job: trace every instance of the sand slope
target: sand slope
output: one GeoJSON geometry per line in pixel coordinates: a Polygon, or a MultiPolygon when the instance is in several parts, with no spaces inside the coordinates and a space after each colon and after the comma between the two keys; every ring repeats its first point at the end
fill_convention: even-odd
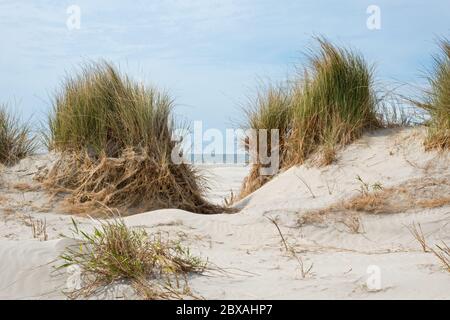
{"type": "MultiPolygon", "coordinates": [[[[193,277],[190,283],[194,292],[206,298],[217,299],[391,299],[450,299],[450,276],[431,253],[424,253],[407,228],[414,222],[420,223],[430,246],[441,241],[450,242],[450,206],[430,208],[410,208],[405,212],[390,214],[360,214],[362,232],[354,233],[346,224],[329,221],[299,225],[299,219],[311,209],[322,209],[358,194],[360,184],[356,179],[357,174],[369,184],[380,183],[384,188],[393,187],[414,179],[447,177],[450,173],[450,160],[448,154],[425,153],[421,143],[424,133],[422,128],[384,130],[368,135],[341,151],[335,164],[321,168],[312,167],[307,164],[285,171],[254,193],[235,205],[242,210],[236,214],[214,215],[198,215],[175,209],[154,211],[126,217],[125,222],[131,226],[142,226],[150,231],[162,230],[179,237],[195,251],[220,269],[212,270],[206,275],[193,277]],[[268,218],[277,218],[280,229],[289,245],[303,262],[305,270],[312,264],[311,272],[302,278],[298,260],[286,253],[275,225],[268,218]],[[380,283],[371,281],[379,274],[380,283]]],[[[69,240],[61,240],[60,233],[70,234],[70,217],[58,209],[48,205],[49,196],[39,190],[22,192],[12,186],[20,182],[35,185],[30,172],[52,160],[50,155],[25,160],[2,174],[1,196],[6,199],[0,202],[0,282],[0,298],[65,298],[61,291],[70,275],[53,273],[54,260],[69,240]],[[29,215],[34,219],[47,219],[48,241],[33,239],[27,221],[29,215]],[[43,208],[49,212],[37,212],[43,208]]],[[[219,203],[231,190],[236,191],[249,168],[235,167],[207,167],[207,174],[213,179],[211,199],[219,203]]],[[[82,227],[88,228],[92,223],[89,219],[79,217],[82,227]]]]}

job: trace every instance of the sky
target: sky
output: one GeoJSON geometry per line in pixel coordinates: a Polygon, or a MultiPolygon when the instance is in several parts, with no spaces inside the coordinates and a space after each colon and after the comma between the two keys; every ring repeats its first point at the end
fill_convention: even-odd
{"type": "Polygon", "coordinates": [[[292,73],[295,65],[301,65],[305,60],[304,51],[314,43],[313,36],[324,36],[335,43],[358,50],[376,67],[377,82],[400,86],[400,90],[415,90],[424,84],[423,72],[430,67],[433,53],[437,51],[436,40],[439,36],[450,37],[450,0],[421,1],[415,0],[347,0],[335,1],[313,0],[156,0],[149,1],[87,0],[0,0],[0,103],[6,103],[24,117],[37,123],[43,120],[51,107],[53,96],[60,87],[66,75],[75,72],[80,64],[87,61],[108,60],[135,79],[168,91],[176,101],[175,116],[182,121],[202,120],[204,128],[216,128],[220,130],[234,126],[243,120],[241,108],[254,93],[260,81],[281,81],[292,73]],[[372,13],[366,11],[371,4],[379,7],[380,29],[369,29],[366,24],[372,13]],[[79,25],[73,24],[74,6],[79,10],[79,25]]]}

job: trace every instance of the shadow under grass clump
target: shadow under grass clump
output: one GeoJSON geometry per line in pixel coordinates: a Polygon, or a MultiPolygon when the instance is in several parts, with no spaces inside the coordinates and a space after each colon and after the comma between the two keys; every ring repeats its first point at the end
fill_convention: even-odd
{"type": "Polygon", "coordinates": [[[142,228],[133,229],[126,226],[122,219],[115,219],[104,222],[90,233],[80,230],[77,224],[73,219],[73,235],[78,241],[77,245],[69,246],[61,256],[63,263],[58,269],[75,267],[80,269],[80,278],[77,287],[65,293],[71,298],[87,298],[102,294],[108,286],[123,283],[131,286],[137,297],[150,300],[161,299],[169,299],[196,298],[191,291],[188,284],[188,274],[200,274],[206,269],[206,262],[190,253],[189,248],[182,246],[180,242],[167,239],[160,233],[150,235],[142,228]]]}
{"type": "MultiPolygon", "coordinates": [[[[319,48],[317,52],[313,51],[308,56],[308,63],[306,67],[298,71],[297,76],[284,87],[260,91],[257,99],[252,102],[247,113],[247,125],[253,129],[278,129],[280,138],[279,150],[281,170],[303,163],[308,159],[314,159],[314,164],[321,166],[330,164],[335,160],[337,149],[341,146],[348,144],[360,137],[367,130],[384,127],[387,117],[383,112],[388,112],[386,104],[376,95],[372,67],[368,65],[362,56],[352,51],[338,47],[322,38],[317,38],[319,48]]],[[[256,163],[241,189],[240,198],[244,197],[257,189],[272,178],[259,175],[260,164],[256,163]]],[[[268,150],[272,149],[269,144],[268,150]]]]}
{"type": "Polygon", "coordinates": [[[425,98],[423,102],[414,101],[415,104],[429,113],[430,119],[428,122],[428,135],[424,145],[428,149],[450,149],[450,42],[445,39],[440,42],[442,54],[434,57],[434,63],[433,70],[427,78],[430,88],[425,93],[425,98]]]}
{"type": "Polygon", "coordinates": [[[11,112],[9,112],[5,106],[0,105],[0,164],[8,166],[13,165],[22,159],[33,154],[37,148],[36,140],[31,136],[31,127],[26,123],[21,123],[18,118],[14,116],[11,112]]]}
{"type": "Polygon", "coordinates": [[[132,212],[134,208],[141,211],[165,208],[177,208],[199,213],[218,213],[226,211],[221,207],[211,204],[204,198],[205,187],[204,180],[192,166],[185,164],[176,164],[172,162],[171,151],[179,152],[177,141],[172,140],[174,123],[171,117],[172,101],[167,94],[161,93],[153,88],[147,88],[122,75],[111,64],[104,63],[85,65],[80,75],[67,80],[60,94],[56,96],[53,111],[49,118],[49,131],[48,142],[49,148],[60,153],[60,158],[47,173],[39,178],[49,190],[69,192],[68,202],[79,211],[93,207],[114,207],[132,212]]]}

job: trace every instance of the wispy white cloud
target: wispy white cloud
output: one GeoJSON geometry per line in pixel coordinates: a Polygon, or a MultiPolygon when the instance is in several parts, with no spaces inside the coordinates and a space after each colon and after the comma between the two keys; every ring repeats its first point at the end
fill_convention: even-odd
{"type": "Polygon", "coordinates": [[[315,0],[161,0],[157,1],[83,0],[5,0],[0,3],[0,35],[2,42],[0,53],[0,101],[23,100],[19,107],[26,113],[37,110],[42,114],[49,105],[48,95],[55,90],[65,72],[87,59],[103,58],[114,61],[131,74],[170,89],[181,104],[179,111],[187,114],[190,119],[204,119],[208,125],[223,127],[224,119],[233,118],[236,101],[242,101],[257,76],[283,77],[289,65],[300,59],[302,50],[311,43],[311,36],[322,34],[337,42],[352,46],[363,52],[370,61],[377,62],[380,78],[396,79],[400,81],[416,80],[421,66],[428,63],[430,54],[435,48],[432,40],[439,35],[448,35],[450,30],[448,15],[450,4],[447,0],[434,0],[432,4],[417,0],[406,1],[376,0],[319,1],[315,0]],[[366,7],[371,4],[379,5],[382,13],[382,30],[372,32],[366,28],[366,7]],[[81,9],[81,29],[71,31],[66,28],[67,10],[68,5],[78,5],[81,9]]]}

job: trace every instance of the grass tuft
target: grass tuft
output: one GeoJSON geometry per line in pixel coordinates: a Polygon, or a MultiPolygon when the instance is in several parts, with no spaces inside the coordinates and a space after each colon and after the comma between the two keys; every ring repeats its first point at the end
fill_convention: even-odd
{"type": "Polygon", "coordinates": [[[418,223],[416,224],[414,221],[408,228],[410,232],[413,236],[419,243],[424,253],[425,252],[429,252],[429,248],[427,244],[426,237],[424,234],[421,226],[420,223],[418,223]]]}
{"type": "Polygon", "coordinates": [[[16,164],[17,162],[26,157],[33,154],[37,148],[37,144],[35,138],[31,136],[31,127],[26,123],[21,123],[17,117],[7,110],[6,106],[0,105],[0,164],[8,166],[16,164]]]}
{"type": "MultiPolygon", "coordinates": [[[[283,153],[286,149],[286,145],[291,127],[290,123],[291,115],[291,106],[290,97],[286,88],[280,85],[276,86],[270,85],[258,87],[256,98],[250,101],[246,108],[244,108],[244,112],[246,119],[245,128],[260,130],[267,130],[268,137],[267,141],[267,151],[272,149],[270,138],[270,130],[275,129],[279,130],[279,146],[278,150],[283,153]]],[[[264,165],[259,163],[257,159],[257,155],[252,155],[256,161],[252,167],[249,174],[245,179],[237,199],[241,199],[260,187],[270,180],[270,176],[264,176],[259,174],[260,170],[264,165]]],[[[250,139],[248,136],[244,142],[245,148],[250,152],[250,139]]],[[[260,150],[259,136],[257,136],[257,144],[256,151],[259,152],[260,150]]],[[[283,166],[284,155],[280,155],[280,166],[283,166]]]]}
{"type": "Polygon", "coordinates": [[[429,84],[429,88],[425,93],[424,101],[418,102],[416,100],[415,104],[429,113],[430,117],[428,129],[428,135],[425,143],[426,149],[450,149],[450,43],[447,39],[440,40],[441,54],[434,57],[434,64],[433,69],[430,73],[427,78],[429,84]]]}
{"type": "Polygon", "coordinates": [[[311,51],[308,61],[308,66],[304,69],[295,83],[292,95],[292,134],[290,138],[289,155],[291,164],[303,163],[311,154],[321,148],[327,155],[325,164],[330,164],[335,146],[352,142],[357,138],[367,129],[377,128],[381,126],[376,113],[377,100],[374,89],[373,71],[362,56],[352,51],[338,47],[324,39],[318,38],[319,48],[317,52],[311,51]]]}
{"type": "Polygon", "coordinates": [[[61,91],[56,95],[52,112],[49,118],[50,135],[48,143],[51,149],[55,149],[59,151],[88,150],[91,155],[98,156],[103,153],[110,157],[117,157],[127,147],[144,148],[156,143],[161,144],[162,151],[171,145],[170,115],[173,103],[168,95],[160,92],[154,88],[148,88],[129,79],[126,75],[122,75],[113,65],[105,62],[87,64],[82,67],[81,73],[66,80],[61,91]]]}
{"type": "Polygon", "coordinates": [[[64,262],[59,268],[68,268],[72,266],[80,268],[81,272],[81,286],[67,293],[70,298],[90,297],[101,292],[108,286],[124,281],[132,286],[138,296],[145,299],[178,299],[187,296],[194,297],[190,291],[187,281],[187,276],[192,273],[200,273],[204,271],[207,263],[200,258],[192,255],[188,248],[182,246],[180,242],[164,239],[161,233],[149,234],[142,228],[132,229],[126,226],[122,219],[116,218],[115,219],[104,222],[90,233],[80,230],[77,224],[73,219],[73,234],[80,242],[73,246],[68,247],[61,257],[64,262]]]}
{"type": "Polygon", "coordinates": [[[104,62],[85,65],[79,75],[67,79],[60,93],[56,95],[53,110],[49,118],[48,146],[62,155],[52,169],[40,180],[50,189],[70,192],[69,201],[77,206],[94,206],[99,203],[104,207],[146,210],[165,208],[178,208],[200,213],[216,213],[223,212],[223,208],[210,204],[204,198],[205,186],[203,179],[193,167],[185,164],[174,164],[171,159],[171,153],[178,148],[177,142],[172,140],[174,124],[171,115],[173,103],[169,95],[136,83],[121,73],[111,64],[104,62]]]}
{"type": "MultiPolygon", "coordinates": [[[[256,99],[251,103],[246,112],[247,121],[246,125],[252,129],[278,129],[280,133],[280,165],[282,169],[303,163],[314,155],[315,164],[321,166],[330,164],[335,160],[338,148],[359,138],[365,130],[382,127],[387,117],[381,114],[382,109],[386,109],[386,105],[382,98],[378,98],[374,88],[373,69],[360,54],[334,45],[325,39],[317,38],[319,47],[317,51],[311,50],[306,67],[299,70],[295,78],[284,87],[280,86],[276,87],[270,86],[259,91],[256,99]]],[[[259,172],[260,164],[256,163],[242,186],[240,198],[244,197],[270,180],[271,176],[261,176],[259,172]]]]}

